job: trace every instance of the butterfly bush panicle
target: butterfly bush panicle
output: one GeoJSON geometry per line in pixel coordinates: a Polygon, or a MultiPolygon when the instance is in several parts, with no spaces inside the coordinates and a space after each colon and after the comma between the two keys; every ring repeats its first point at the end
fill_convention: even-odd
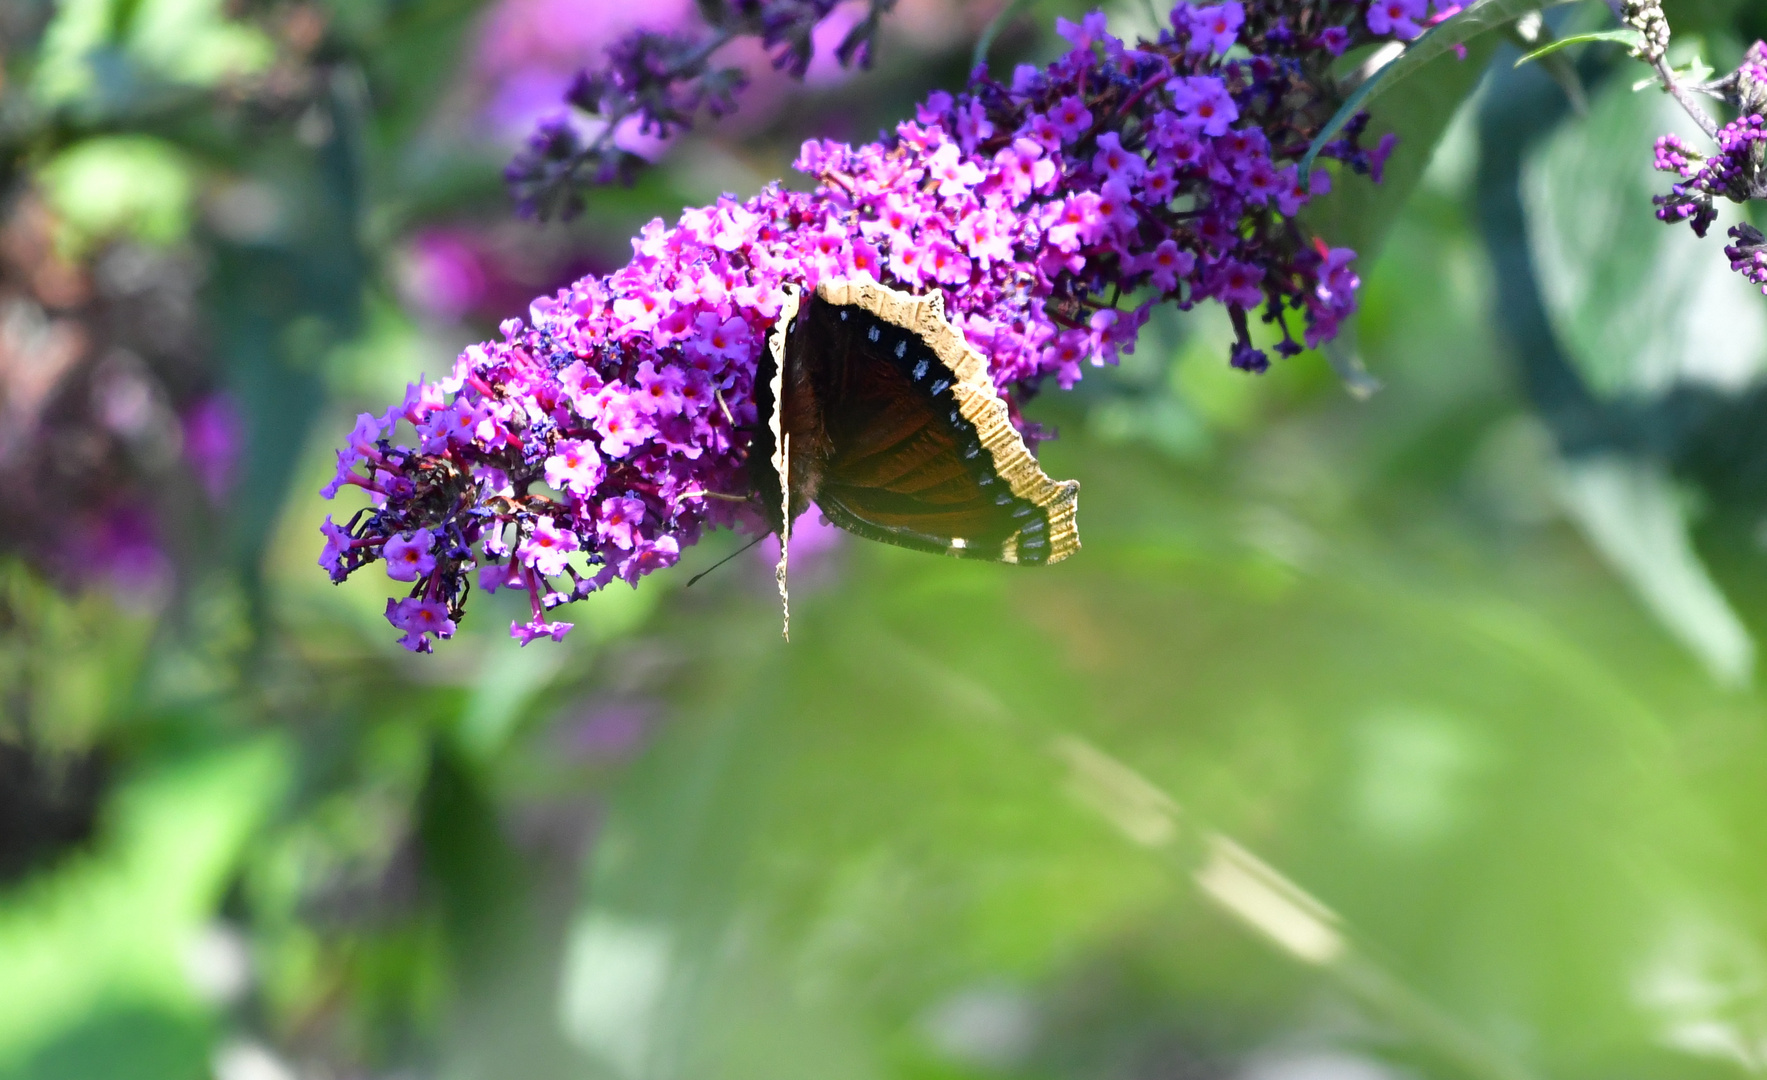
{"type": "MultiPolygon", "coordinates": [[[[528,321],[506,321],[501,340],[467,348],[446,380],[417,384],[384,416],[360,416],[326,495],[359,486],[373,503],[342,524],[327,518],[322,564],[337,582],[376,561],[411,590],[386,611],[407,647],[422,652],[455,630],[469,587],[525,593],[530,618],[511,627],[522,642],[569,631],[551,612],[618,579],[629,583],[667,566],[711,527],[764,527],[746,499],[758,360],[787,288],[865,274],[910,293],[942,292],[948,317],[985,356],[1010,406],[1051,378],[1062,388],[1131,349],[1154,304],[1222,303],[1237,332],[1229,361],[1252,372],[1270,363],[1250,337],[1249,317],[1260,309],[1286,356],[1331,337],[1355,307],[1354,253],[1306,236],[1294,216],[1330,186],[1323,170],[1304,188],[1296,164],[1338,103],[1325,69],[1345,48],[1408,32],[1361,0],[1281,0],[1249,7],[1230,1],[1202,7],[1179,3],[1158,40],[1129,45],[1108,33],[1102,14],[1058,26],[1072,48],[1048,68],[1019,67],[1005,83],[978,72],[963,94],[935,93],[886,140],[857,147],[831,141],[806,142],[796,166],[818,182],[812,194],[770,186],[754,198],[687,210],[672,229],[655,220],[634,239],[630,264],[533,302],[528,321]]],[[[1393,142],[1362,148],[1363,117],[1325,151],[1354,171],[1377,174],[1393,142]]],[[[1399,6],[1419,20],[1429,13],[1418,0],[1399,6]]]]}

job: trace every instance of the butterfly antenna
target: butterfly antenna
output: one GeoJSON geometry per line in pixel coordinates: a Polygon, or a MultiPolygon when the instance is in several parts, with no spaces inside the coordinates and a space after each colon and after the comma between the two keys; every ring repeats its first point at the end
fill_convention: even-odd
{"type": "Polygon", "coordinates": [[[690,579],[686,587],[690,587],[697,582],[733,559],[750,550],[767,538],[768,534],[763,534],[736,551],[726,556],[705,571],[700,572],[690,579]]]}

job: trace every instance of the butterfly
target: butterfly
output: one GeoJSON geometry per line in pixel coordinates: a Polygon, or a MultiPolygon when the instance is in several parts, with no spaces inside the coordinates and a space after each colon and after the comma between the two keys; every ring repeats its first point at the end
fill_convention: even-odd
{"type": "Polygon", "coordinates": [[[789,285],[763,355],[756,393],[759,416],[766,418],[749,448],[750,478],[769,526],[782,540],[777,576],[789,623],[786,571],[791,523],[814,502],[832,524],[862,537],[918,550],[1006,563],[1039,565],[1058,562],[1077,551],[1077,481],[1053,481],[1043,472],[1013,424],[990,376],[986,360],[945,317],[941,293],[914,296],[863,277],[822,282],[811,293],[789,285]]]}

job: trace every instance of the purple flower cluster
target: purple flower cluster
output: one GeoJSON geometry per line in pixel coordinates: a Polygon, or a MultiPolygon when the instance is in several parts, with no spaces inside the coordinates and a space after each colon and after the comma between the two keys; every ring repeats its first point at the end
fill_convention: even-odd
{"type": "MultiPolygon", "coordinates": [[[[413,651],[453,633],[470,583],[525,592],[531,618],[511,627],[523,642],[568,631],[551,611],[607,585],[669,566],[709,527],[761,524],[746,502],[757,361],[787,286],[865,275],[918,294],[940,289],[950,319],[990,360],[994,379],[1008,394],[1032,392],[1046,377],[1070,387],[1084,369],[1130,350],[1154,303],[1221,302],[1238,332],[1231,363],[1256,372],[1269,364],[1250,336],[1247,314],[1260,308],[1286,356],[1331,337],[1355,307],[1354,253],[1304,236],[1293,215],[1330,185],[1322,170],[1303,191],[1296,164],[1336,106],[1325,68],[1341,50],[1372,40],[1378,19],[1363,0],[1277,0],[1249,9],[1234,0],[1202,8],[1179,2],[1159,40],[1129,46],[1108,33],[1102,14],[1058,25],[1073,47],[1048,68],[1019,67],[1008,86],[979,73],[962,95],[934,94],[885,143],[807,142],[797,166],[819,182],[810,195],[771,186],[755,198],[686,211],[673,229],[655,220],[633,241],[634,260],[613,275],[586,277],[503,326],[504,340],[467,348],[446,380],[412,386],[401,406],[359,419],[326,496],[360,486],[374,503],[341,526],[327,518],[322,563],[336,581],[377,560],[411,591],[386,611],[413,651]]],[[[1392,142],[1364,151],[1358,123],[1326,152],[1356,170],[1376,173],[1392,142]]]]}
{"type": "Polygon", "coordinates": [[[1767,153],[1767,120],[1758,112],[1727,123],[1718,133],[1719,152],[1709,157],[1699,154],[1673,133],[1657,139],[1654,166],[1659,171],[1677,173],[1682,179],[1673,185],[1669,195],[1654,197],[1658,219],[1670,224],[1685,221],[1703,238],[1717,215],[1714,199],[1721,196],[1740,203],[1767,195],[1761,166],[1767,153]]]}
{"type": "MultiPolygon", "coordinates": [[[[1717,218],[1716,199],[1721,198],[1740,203],[1767,198],[1767,64],[1767,43],[1757,41],[1735,72],[1702,88],[1720,97],[1741,114],[1716,132],[1717,154],[1704,156],[1673,134],[1660,137],[1655,144],[1654,168],[1679,176],[1668,195],[1654,197],[1657,219],[1669,223],[1687,222],[1702,239],[1717,218]]],[[[1729,231],[1736,244],[1725,248],[1733,269],[1767,290],[1767,271],[1760,260],[1758,231],[1743,224],[1729,231]]],[[[1716,124],[1706,119],[1708,132],[1716,124]]]]}
{"type": "MultiPolygon", "coordinates": [[[[815,31],[843,0],[701,0],[697,5],[708,26],[703,31],[635,29],[607,47],[605,67],[580,70],[564,97],[567,104],[595,119],[599,130],[587,138],[567,114],[553,114],[541,121],[504,173],[521,213],[532,217],[571,216],[581,209],[582,187],[630,181],[643,159],[617,142],[622,132],[664,138],[690,126],[702,110],[716,118],[731,112],[748,79],[741,67],[714,65],[714,54],[739,37],[755,37],[771,52],[774,66],[801,80],[815,55],[815,31]]],[[[896,0],[867,0],[867,13],[850,28],[834,50],[842,66],[869,66],[872,43],[882,16],[896,0]]]]}

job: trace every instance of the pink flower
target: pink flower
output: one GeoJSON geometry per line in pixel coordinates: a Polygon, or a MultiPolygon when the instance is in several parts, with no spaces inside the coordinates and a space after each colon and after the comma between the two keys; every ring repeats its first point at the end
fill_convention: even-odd
{"type": "Polygon", "coordinates": [[[1290,165],[1279,173],[1280,184],[1276,197],[1279,211],[1286,216],[1293,216],[1313,197],[1329,194],[1331,190],[1330,174],[1325,169],[1318,169],[1313,172],[1310,191],[1301,191],[1297,166],[1290,165]]]}
{"type": "Polygon", "coordinates": [[[891,193],[885,200],[875,219],[860,223],[861,234],[873,241],[895,243],[910,243],[913,230],[921,218],[919,210],[910,199],[898,193],[891,193]]]}
{"type": "MultiPolygon", "coordinates": [[[[1064,140],[1063,130],[1050,116],[1040,113],[1033,113],[1027,118],[1023,132],[1026,137],[1050,152],[1059,151],[1064,140]]],[[[1089,112],[1087,118],[1081,121],[1080,132],[1084,130],[1089,121],[1089,112]]],[[[1081,111],[1085,111],[1082,103],[1081,111]]]]}
{"type": "Polygon", "coordinates": [[[334,582],[341,581],[347,576],[347,570],[343,564],[343,556],[352,549],[353,539],[347,529],[333,522],[332,517],[328,514],[322,526],[322,532],[326,539],[318,564],[326,570],[334,582]]]}
{"type": "Polygon", "coordinates": [[[710,377],[703,372],[696,370],[689,372],[681,391],[683,410],[688,416],[695,416],[712,408],[716,400],[716,395],[710,377]]]}
{"type": "Polygon", "coordinates": [[[1177,195],[1178,187],[1176,178],[1169,169],[1161,168],[1148,171],[1142,179],[1139,190],[1140,197],[1144,202],[1157,207],[1170,202],[1177,195]]]}
{"type": "Polygon", "coordinates": [[[981,261],[984,267],[990,265],[992,261],[1009,259],[1012,255],[1012,245],[1010,239],[1003,233],[998,215],[990,210],[976,210],[965,216],[958,226],[956,236],[970,256],[981,261]]]}
{"type": "Polygon", "coordinates": [[[524,587],[524,572],[518,563],[495,562],[478,568],[478,579],[479,587],[488,593],[493,594],[501,588],[510,588],[519,589],[524,587]]]}
{"type": "Polygon", "coordinates": [[[846,272],[843,276],[865,275],[874,278],[881,278],[884,272],[884,265],[882,257],[877,248],[863,240],[855,239],[848,246],[843,255],[844,268],[846,272]]]}
{"type": "Polygon", "coordinates": [[[970,100],[964,108],[958,109],[955,113],[955,130],[960,145],[966,154],[973,153],[977,143],[991,137],[994,132],[994,124],[987,117],[987,111],[979,101],[970,100]]]}
{"type": "Polygon", "coordinates": [[[1090,129],[1093,118],[1083,99],[1075,94],[1062,99],[1048,114],[1048,118],[1063,142],[1067,143],[1076,141],[1090,129]]]}
{"type": "Polygon", "coordinates": [[[1099,196],[1096,192],[1084,191],[1069,197],[1060,204],[1053,220],[1046,231],[1046,239],[1048,243],[1064,251],[1076,251],[1081,245],[1083,238],[1089,238],[1094,233],[1099,196]]]}
{"type": "Polygon", "coordinates": [[[376,444],[386,425],[383,420],[368,413],[360,413],[349,439],[349,447],[358,457],[370,460],[377,460],[380,456],[376,444]]]}
{"type": "Polygon", "coordinates": [[[451,637],[456,628],[445,605],[439,601],[411,598],[397,601],[388,598],[384,617],[396,628],[407,632],[399,643],[411,652],[431,652],[430,637],[444,638],[451,637]]]}
{"type": "Polygon", "coordinates": [[[1357,275],[1348,266],[1356,258],[1356,252],[1348,248],[1334,248],[1328,250],[1320,270],[1320,282],[1315,293],[1320,299],[1332,302],[1340,302],[1353,296],[1360,283],[1357,275]]]}
{"type": "Polygon", "coordinates": [[[1185,122],[1210,136],[1217,137],[1224,135],[1239,115],[1238,108],[1221,79],[1211,76],[1192,76],[1173,86],[1172,94],[1175,105],[1185,113],[1185,122]]]}
{"type": "Polygon", "coordinates": [[[581,360],[575,360],[559,371],[558,384],[579,416],[588,417],[594,414],[596,394],[606,385],[600,375],[581,360]]]}
{"type": "Polygon", "coordinates": [[[434,412],[446,405],[443,390],[436,383],[420,382],[408,384],[403,402],[389,411],[384,421],[387,428],[392,428],[396,417],[401,417],[414,425],[420,425],[434,412]]]}
{"type": "Polygon", "coordinates": [[[925,281],[925,250],[915,244],[909,243],[893,247],[888,262],[888,268],[892,276],[905,283],[917,287],[925,281]]]}
{"type": "Polygon", "coordinates": [[[1044,146],[1032,139],[1022,137],[1014,140],[1012,145],[999,151],[994,160],[1001,187],[1007,193],[1010,206],[1016,206],[1029,196],[1047,187],[1057,174],[1055,163],[1046,155],[1044,146]]]}
{"type": "Polygon", "coordinates": [[[614,302],[614,314],[634,331],[640,332],[647,331],[656,325],[664,306],[664,297],[652,291],[643,291],[636,294],[619,299],[614,302]]]}
{"type": "Polygon", "coordinates": [[[1263,303],[1264,296],[1261,286],[1264,275],[1263,271],[1248,263],[1229,258],[1218,264],[1215,269],[1215,294],[1222,302],[1253,309],[1263,303]]]}
{"type": "Polygon", "coordinates": [[[388,538],[383,549],[383,557],[387,564],[387,574],[393,580],[414,581],[427,576],[435,570],[436,560],[432,553],[435,542],[434,535],[427,530],[419,529],[409,535],[396,534],[388,538]]]}
{"type": "Polygon", "coordinates": [[[1099,192],[1091,224],[1092,234],[1090,238],[1094,240],[1126,234],[1134,229],[1138,221],[1132,202],[1132,196],[1126,184],[1118,180],[1113,180],[1104,184],[1099,192]]]}
{"type": "Polygon", "coordinates": [[[1146,163],[1140,156],[1123,148],[1120,143],[1120,135],[1116,132],[1107,132],[1100,135],[1097,140],[1098,151],[1093,160],[1093,168],[1106,179],[1131,183],[1146,172],[1146,163]]]}
{"type": "Polygon", "coordinates": [[[963,197],[982,182],[984,175],[974,163],[964,158],[958,146],[947,143],[938,148],[928,159],[928,175],[938,182],[938,193],[942,198],[954,199],[963,197]]]}
{"type": "Polygon", "coordinates": [[[517,556],[523,565],[529,566],[538,574],[548,577],[564,573],[569,553],[579,548],[576,534],[557,528],[552,517],[541,517],[536,519],[531,533],[517,550],[517,556]]]}
{"type": "Polygon", "coordinates": [[[545,460],[545,481],[554,488],[581,497],[588,497],[605,477],[605,469],[598,453],[589,441],[565,439],[558,442],[554,453],[545,460]]]}
{"type": "MultiPolygon", "coordinates": [[[[1221,59],[1244,29],[1242,0],[1198,10],[1180,4],[1171,35],[1127,49],[1096,15],[1067,28],[1077,47],[1047,67],[933,96],[886,141],[852,146],[825,140],[806,143],[798,161],[818,186],[813,192],[771,185],[744,203],[728,197],[642,228],[628,265],[539,298],[495,340],[467,347],[447,378],[420,385],[382,419],[358,425],[326,494],[355,485],[373,505],[342,527],[328,518],[322,564],[336,578],[379,558],[421,583],[418,597],[388,610],[408,624],[406,646],[425,651],[465,601],[469,584],[524,593],[532,618],[511,628],[523,642],[564,632],[549,614],[618,580],[631,582],[675,563],[685,547],[711,529],[754,525],[738,501],[749,492],[746,451],[757,424],[757,355],[789,285],[864,272],[899,290],[941,291],[951,319],[982,352],[1002,393],[1049,378],[1071,387],[1085,366],[1131,350],[1152,304],[1116,309],[1124,293],[1191,304],[1215,299],[1237,311],[1230,363],[1254,371],[1270,360],[1250,343],[1245,314],[1265,306],[1284,356],[1298,350],[1289,328],[1298,317],[1309,345],[1329,336],[1356,307],[1349,252],[1311,245],[1291,215],[1299,207],[1297,135],[1336,102],[1331,88],[1315,85],[1318,24],[1300,30],[1256,20],[1258,57],[1221,59]],[[552,504],[528,497],[544,481],[563,494],[552,504]],[[403,420],[418,427],[415,446],[398,442],[403,420]]],[[[1355,171],[1380,166],[1383,148],[1363,149],[1357,128],[1325,152],[1355,171]]],[[[1343,29],[1350,49],[1375,40],[1360,17],[1343,29]]]]}
{"type": "Polygon", "coordinates": [[[622,550],[630,550],[637,538],[637,531],[645,519],[645,507],[641,500],[627,495],[604,500],[601,504],[600,512],[596,526],[598,536],[602,542],[611,544],[622,550]]]}
{"type": "Polygon", "coordinates": [[[617,572],[619,577],[635,587],[643,575],[674,565],[679,559],[679,542],[674,536],[662,535],[652,540],[636,539],[630,554],[618,564],[617,572]]]}
{"type": "Polygon", "coordinates": [[[1267,158],[1259,158],[1245,173],[1241,180],[1242,189],[1249,200],[1258,205],[1265,205],[1270,198],[1278,194],[1282,188],[1282,180],[1267,158]]]}
{"type": "Polygon", "coordinates": [[[736,251],[753,239],[761,219],[742,205],[730,199],[721,199],[710,239],[711,244],[718,249],[728,252],[736,251]]]}
{"type": "Polygon", "coordinates": [[[747,360],[752,354],[752,334],[746,322],[735,315],[721,320],[716,313],[707,312],[699,315],[695,321],[696,335],[689,344],[690,350],[707,356],[736,361],[747,360]]]}
{"type": "MultiPolygon", "coordinates": [[[[696,301],[708,307],[715,308],[722,304],[727,297],[727,289],[722,279],[718,274],[706,272],[691,272],[683,275],[682,279],[673,292],[674,299],[683,306],[696,301]]],[[[686,307],[681,307],[675,313],[685,313],[686,307]]]]}
{"type": "Polygon", "coordinates": [[[1172,138],[1163,144],[1159,158],[1160,162],[1182,170],[1202,165],[1207,157],[1207,147],[1190,132],[1174,124],[1172,138]]]}
{"type": "Polygon", "coordinates": [[[1189,24],[1192,34],[1190,47],[1193,52],[1224,54],[1236,44],[1238,32],[1244,21],[1244,7],[1236,0],[1229,1],[1216,6],[1197,8],[1190,15],[1189,24]]]}
{"type": "Polygon", "coordinates": [[[526,624],[522,624],[512,621],[510,629],[512,637],[516,638],[522,647],[541,638],[549,638],[553,641],[561,641],[575,624],[565,622],[547,622],[537,615],[526,624]]]}
{"type": "MultiPolygon", "coordinates": [[[[686,381],[685,374],[679,367],[669,366],[659,371],[652,361],[647,360],[640,363],[635,376],[640,388],[635,396],[645,410],[658,417],[674,416],[681,411],[683,406],[682,391],[686,381]]],[[[708,347],[707,352],[715,356],[726,356],[728,350],[708,347]]],[[[712,336],[722,341],[725,336],[722,330],[713,330],[712,336]]]]}
{"type": "Polygon", "coordinates": [[[968,282],[972,274],[971,261],[954,246],[943,241],[937,241],[929,248],[926,254],[923,270],[935,280],[942,283],[954,285],[968,282]]]}
{"type": "Polygon", "coordinates": [[[596,397],[594,426],[600,437],[600,449],[607,458],[623,458],[631,449],[652,437],[656,429],[629,393],[616,382],[605,387],[596,397]]]}
{"type": "Polygon", "coordinates": [[[1058,34],[1069,41],[1075,49],[1086,49],[1092,44],[1108,36],[1106,16],[1100,11],[1093,11],[1084,16],[1080,25],[1059,16],[1056,21],[1056,29],[1058,34]]]}
{"type": "Polygon", "coordinates": [[[1055,368],[1058,385],[1070,389],[1081,377],[1081,362],[1090,353],[1091,335],[1084,330],[1069,330],[1058,336],[1048,350],[1048,363],[1055,368]]]}
{"type": "Polygon", "coordinates": [[[1195,256],[1191,253],[1180,249],[1174,240],[1167,239],[1138,261],[1138,268],[1149,272],[1151,283],[1163,292],[1171,293],[1177,291],[1179,279],[1189,277],[1195,266],[1195,256]]]}
{"type": "Polygon", "coordinates": [[[476,440],[481,435],[481,427],[489,418],[489,411],[462,396],[450,406],[433,414],[425,425],[418,429],[425,437],[425,452],[430,453],[443,453],[449,445],[466,445],[476,440]]]}
{"type": "Polygon", "coordinates": [[[1417,21],[1426,16],[1427,0],[1372,0],[1366,16],[1367,27],[1374,33],[1380,35],[1391,35],[1402,40],[1411,40],[1421,35],[1422,30],[1417,21]]]}

